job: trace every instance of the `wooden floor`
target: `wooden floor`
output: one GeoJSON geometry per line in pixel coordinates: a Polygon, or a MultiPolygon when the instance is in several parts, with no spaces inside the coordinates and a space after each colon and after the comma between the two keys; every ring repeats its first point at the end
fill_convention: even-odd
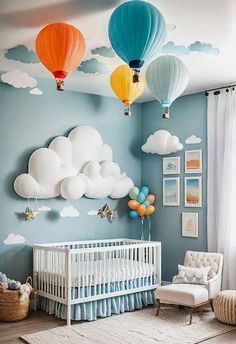
{"type": "MultiPolygon", "coordinates": [[[[65,326],[66,322],[62,320],[58,319],[53,316],[48,315],[44,312],[39,311],[35,312],[32,311],[28,317],[28,318],[22,321],[13,323],[6,323],[0,322],[0,344],[17,344],[24,342],[18,338],[24,334],[36,332],[60,326],[65,326]]],[[[212,339],[201,342],[201,344],[236,344],[236,329],[223,335],[218,336],[212,339]]]]}

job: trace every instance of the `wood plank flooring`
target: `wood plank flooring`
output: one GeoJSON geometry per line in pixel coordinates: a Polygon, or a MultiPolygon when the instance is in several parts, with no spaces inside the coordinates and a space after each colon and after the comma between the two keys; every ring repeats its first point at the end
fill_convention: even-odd
{"type": "MultiPolygon", "coordinates": [[[[13,323],[6,323],[0,322],[0,344],[19,344],[24,342],[19,339],[20,336],[24,334],[36,332],[60,326],[66,326],[66,321],[58,319],[53,316],[51,316],[44,312],[39,311],[35,312],[32,311],[28,317],[28,318],[22,321],[13,323]]],[[[201,342],[201,344],[236,344],[236,328],[235,330],[208,340],[201,342]]]]}

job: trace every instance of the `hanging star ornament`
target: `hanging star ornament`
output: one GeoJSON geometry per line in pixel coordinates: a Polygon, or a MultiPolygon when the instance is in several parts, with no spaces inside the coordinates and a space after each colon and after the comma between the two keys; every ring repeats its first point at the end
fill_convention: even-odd
{"type": "Polygon", "coordinates": [[[31,209],[28,207],[27,206],[24,212],[25,217],[25,221],[32,220],[34,220],[39,213],[40,212],[35,212],[31,209]]]}
{"type": "Polygon", "coordinates": [[[111,208],[108,204],[105,204],[102,208],[98,210],[98,214],[96,215],[98,215],[102,218],[106,217],[107,219],[108,217],[109,222],[113,222],[114,219],[118,217],[118,213],[112,209],[111,208]]]}

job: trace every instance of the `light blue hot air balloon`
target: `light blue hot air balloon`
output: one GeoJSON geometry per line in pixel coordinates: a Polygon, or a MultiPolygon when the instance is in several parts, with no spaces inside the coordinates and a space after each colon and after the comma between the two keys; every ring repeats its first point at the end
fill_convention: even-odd
{"type": "Polygon", "coordinates": [[[148,87],[153,94],[158,100],[161,104],[164,110],[163,118],[169,118],[169,108],[175,99],[179,97],[187,87],[189,80],[189,73],[187,68],[181,60],[174,56],[164,55],[153,60],[150,64],[146,72],[146,82],[148,87]]]}
{"type": "Polygon", "coordinates": [[[112,14],[109,23],[108,31],[109,37],[112,47],[119,57],[127,63],[135,71],[134,78],[134,82],[139,82],[139,72],[141,67],[156,54],[157,51],[161,49],[165,42],[166,38],[166,24],[164,18],[158,9],[148,2],[139,0],[132,0],[124,3],[117,7],[112,14]]]}

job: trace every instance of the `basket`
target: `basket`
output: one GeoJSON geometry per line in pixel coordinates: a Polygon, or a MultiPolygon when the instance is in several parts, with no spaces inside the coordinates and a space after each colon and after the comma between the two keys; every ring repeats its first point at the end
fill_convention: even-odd
{"type": "MultiPolygon", "coordinates": [[[[22,320],[27,317],[29,310],[29,299],[25,300],[21,302],[19,300],[21,295],[19,290],[10,290],[5,288],[4,284],[0,282],[0,321],[7,322],[11,322],[18,321],[22,320]]],[[[32,279],[33,278],[29,277],[26,279],[26,283],[29,283],[32,287],[32,279]]]]}

